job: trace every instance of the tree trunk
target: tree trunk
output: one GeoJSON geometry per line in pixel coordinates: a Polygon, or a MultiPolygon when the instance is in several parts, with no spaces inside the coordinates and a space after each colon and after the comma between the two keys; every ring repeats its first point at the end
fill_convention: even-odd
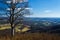
{"type": "Polygon", "coordinates": [[[13,37],[15,33],[14,21],[14,10],[15,8],[13,3],[10,5],[12,6],[11,15],[10,14],[11,18],[11,36],[13,37]]]}
{"type": "Polygon", "coordinates": [[[11,25],[11,36],[13,37],[15,33],[15,29],[13,25],[11,25]]]}

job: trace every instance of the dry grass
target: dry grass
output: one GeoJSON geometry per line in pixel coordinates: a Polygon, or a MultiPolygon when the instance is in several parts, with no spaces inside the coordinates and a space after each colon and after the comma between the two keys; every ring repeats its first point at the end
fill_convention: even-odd
{"type": "Polygon", "coordinates": [[[10,35],[6,35],[0,36],[0,40],[55,40],[60,40],[60,36],[58,34],[54,34],[42,33],[30,33],[20,34],[18,33],[14,35],[16,36],[12,37],[12,39],[11,38],[11,36],[10,35]]]}
{"type": "MultiPolygon", "coordinates": [[[[25,34],[16,33],[14,36],[14,37],[11,37],[11,35],[10,35],[10,30],[4,30],[2,29],[2,27],[0,28],[1,30],[0,30],[0,40],[60,40],[60,34],[52,34],[50,33],[48,34],[48,33],[25,33],[25,34]],[[2,30],[3,30],[3,31],[2,30]]],[[[5,29],[5,26],[4,26],[5,29]]],[[[9,25],[7,27],[9,26],[9,25]]]]}

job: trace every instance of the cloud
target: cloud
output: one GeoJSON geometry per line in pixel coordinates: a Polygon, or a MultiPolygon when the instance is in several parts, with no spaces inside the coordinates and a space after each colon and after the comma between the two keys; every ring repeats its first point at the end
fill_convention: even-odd
{"type": "Polygon", "coordinates": [[[6,3],[11,3],[11,1],[6,1],[6,3]]]}
{"type": "Polygon", "coordinates": [[[52,11],[50,10],[44,10],[45,13],[50,13],[52,11]]]}
{"type": "MultiPolygon", "coordinates": [[[[31,8],[24,8],[27,9],[33,9],[31,8]]],[[[18,8],[19,11],[21,8],[18,8]]]]}
{"type": "MultiPolygon", "coordinates": [[[[24,8],[28,10],[34,10],[31,8],[24,8]]],[[[7,8],[7,10],[10,10],[10,8],[7,8]]],[[[19,11],[21,8],[18,8],[19,11]]]]}

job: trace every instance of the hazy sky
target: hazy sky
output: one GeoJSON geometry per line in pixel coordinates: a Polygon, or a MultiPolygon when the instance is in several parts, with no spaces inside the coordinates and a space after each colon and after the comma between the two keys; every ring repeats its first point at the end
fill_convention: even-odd
{"type": "Polygon", "coordinates": [[[60,0],[29,0],[30,5],[31,9],[32,7],[33,15],[30,16],[33,17],[60,17],[60,0]]]}

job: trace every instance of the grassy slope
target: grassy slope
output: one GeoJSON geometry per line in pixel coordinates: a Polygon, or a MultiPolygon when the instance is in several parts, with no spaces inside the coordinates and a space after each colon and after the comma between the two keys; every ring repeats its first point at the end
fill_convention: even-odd
{"type": "MultiPolygon", "coordinates": [[[[0,25],[0,30],[2,30],[11,29],[11,28],[9,24],[4,24],[6,25],[0,25]]],[[[18,32],[20,32],[21,30],[19,29],[21,25],[17,25],[19,26],[15,27],[15,31],[18,32]]],[[[26,27],[22,29],[22,31],[23,32],[28,31],[26,30],[30,30],[30,29],[26,27]]]]}

